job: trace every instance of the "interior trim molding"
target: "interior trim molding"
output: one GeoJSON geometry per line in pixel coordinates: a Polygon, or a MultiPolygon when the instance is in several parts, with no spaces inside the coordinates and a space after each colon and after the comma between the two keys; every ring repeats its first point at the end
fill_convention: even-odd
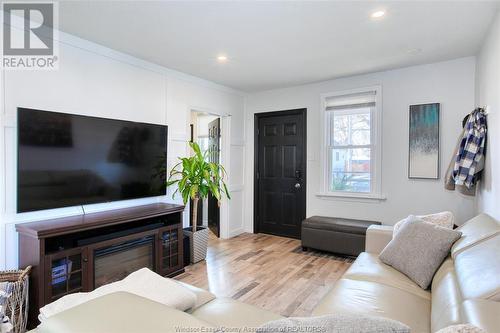
{"type": "Polygon", "coordinates": [[[244,147],[245,145],[245,140],[232,140],[230,145],[232,146],[239,147],[244,147]]]}
{"type": "Polygon", "coordinates": [[[229,232],[229,238],[234,237],[241,234],[242,233],[246,232],[245,231],[243,227],[239,227],[239,228],[233,230],[229,232]]]}
{"type": "Polygon", "coordinates": [[[229,184],[228,187],[231,193],[232,192],[240,192],[244,191],[245,186],[243,185],[245,184],[229,184]]]}

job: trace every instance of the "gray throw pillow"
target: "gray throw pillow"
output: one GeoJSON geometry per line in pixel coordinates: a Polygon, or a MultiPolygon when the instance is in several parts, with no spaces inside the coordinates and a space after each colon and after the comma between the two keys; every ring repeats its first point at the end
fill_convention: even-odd
{"type": "Polygon", "coordinates": [[[409,216],[407,220],[401,227],[399,231],[383,250],[379,256],[381,261],[406,275],[424,289],[428,288],[435,273],[449,253],[453,243],[461,237],[461,232],[440,227],[423,221],[413,216],[409,216]]]}
{"type": "Polygon", "coordinates": [[[296,332],[314,332],[337,333],[410,333],[410,328],[406,325],[398,321],[382,317],[378,317],[359,314],[334,314],[314,317],[293,317],[272,321],[265,324],[258,328],[256,332],[259,333],[296,332]]]}

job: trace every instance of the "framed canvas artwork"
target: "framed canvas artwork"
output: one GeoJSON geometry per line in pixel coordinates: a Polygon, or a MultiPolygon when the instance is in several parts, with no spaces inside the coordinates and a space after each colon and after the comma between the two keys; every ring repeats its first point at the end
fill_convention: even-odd
{"type": "Polygon", "coordinates": [[[408,177],[411,179],[439,179],[440,148],[439,131],[440,107],[440,103],[432,103],[430,104],[411,105],[409,108],[409,150],[408,177]]]}

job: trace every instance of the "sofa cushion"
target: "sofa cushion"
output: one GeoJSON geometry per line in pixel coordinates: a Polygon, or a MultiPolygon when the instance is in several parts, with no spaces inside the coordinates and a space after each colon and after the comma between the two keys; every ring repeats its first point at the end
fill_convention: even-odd
{"type": "Polygon", "coordinates": [[[346,272],[343,277],[348,279],[363,280],[375,282],[398,288],[424,298],[430,300],[431,296],[430,292],[421,288],[414,282],[405,275],[392,267],[381,262],[378,255],[365,252],[362,252],[356,260],[346,272]]]}
{"type": "Polygon", "coordinates": [[[462,294],[465,299],[472,299],[476,298],[485,299],[496,301],[500,301],[500,262],[499,258],[500,250],[500,234],[474,245],[468,248],[457,255],[454,261],[457,276],[462,294]]]}
{"type": "Polygon", "coordinates": [[[449,256],[443,263],[434,276],[431,287],[432,295],[431,320],[431,329],[434,332],[451,325],[455,325],[464,322],[461,313],[461,304],[463,300],[460,291],[456,274],[454,268],[454,264],[452,259],[449,256]]]}
{"type": "Polygon", "coordinates": [[[335,285],[331,291],[329,291],[317,307],[313,310],[313,315],[317,316],[336,313],[358,313],[375,316],[380,316],[396,320],[410,326],[412,333],[430,332],[430,320],[431,304],[429,300],[398,288],[392,287],[387,285],[369,281],[354,280],[341,278],[335,285]]]}
{"type": "Polygon", "coordinates": [[[43,333],[126,333],[145,332],[156,333],[175,332],[181,326],[197,329],[212,329],[214,326],[181,311],[133,294],[122,292],[117,292],[94,299],[57,314],[47,319],[37,328],[36,333],[43,333]]]}
{"type": "Polygon", "coordinates": [[[500,223],[488,215],[486,214],[481,214],[471,219],[457,229],[462,232],[462,236],[453,246],[451,250],[452,258],[455,258],[458,254],[471,247],[483,241],[500,234],[500,223]]]}
{"type": "Polygon", "coordinates": [[[451,247],[456,240],[460,238],[461,233],[457,231],[447,229],[422,221],[415,217],[410,216],[395,236],[382,252],[379,257],[381,261],[395,268],[406,275],[424,289],[428,288],[436,271],[449,253],[451,247]]]}
{"type": "Polygon", "coordinates": [[[227,298],[217,298],[194,310],[191,314],[202,321],[206,321],[215,326],[230,327],[239,327],[256,328],[270,321],[284,318],[284,317],[269,311],[235,300],[227,298]]]}
{"type": "Polygon", "coordinates": [[[258,329],[257,333],[295,332],[318,332],[341,333],[351,332],[360,333],[372,333],[376,332],[391,333],[410,333],[410,328],[402,323],[388,318],[356,314],[334,314],[314,317],[291,317],[273,321],[265,324],[258,329]]]}

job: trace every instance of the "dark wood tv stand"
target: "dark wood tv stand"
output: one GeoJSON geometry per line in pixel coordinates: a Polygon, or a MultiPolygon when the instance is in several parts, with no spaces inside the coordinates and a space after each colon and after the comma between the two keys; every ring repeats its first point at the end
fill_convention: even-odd
{"type": "Polygon", "coordinates": [[[185,206],[163,203],[147,205],[88,214],[19,224],[15,225],[19,236],[19,267],[33,266],[30,281],[29,310],[29,327],[36,326],[39,308],[65,295],[75,292],[90,291],[101,285],[121,279],[132,271],[145,266],[164,276],[173,276],[183,272],[182,215],[185,206]]]}

